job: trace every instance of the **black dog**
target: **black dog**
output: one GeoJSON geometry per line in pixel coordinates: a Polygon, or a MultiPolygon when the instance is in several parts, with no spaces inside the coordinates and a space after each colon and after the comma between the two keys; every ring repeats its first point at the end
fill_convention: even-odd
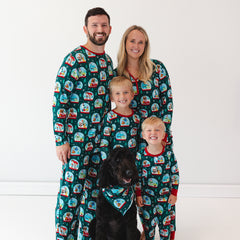
{"type": "MultiPolygon", "coordinates": [[[[133,185],[137,182],[138,178],[138,172],[135,163],[135,159],[133,155],[128,148],[115,148],[110,154],[108,158],[104,161],[100,169],[99,176],[99,183],[100,189],[97,201],[96,218],[91,222],[90,227],[90,235],[93,240],[140,240],[140,233],[137,227],[137,220],[136,216],[137,212],[135,203],[134,198],[132,204],[128,206],[125,214],[120,213],[106,198],[106,191],[110,189],[111,192],[111,187],[118,187],[126,192],[133,190],[133,185]]],[[[121,206],[121,200],[119,203],[121,206]]]]}

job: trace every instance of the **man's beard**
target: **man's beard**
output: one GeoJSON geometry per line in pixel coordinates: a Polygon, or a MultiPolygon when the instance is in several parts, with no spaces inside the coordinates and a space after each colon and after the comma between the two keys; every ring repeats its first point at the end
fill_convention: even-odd
{"type": "Polygon", "coordinates": [[[98,46],[102,46],[103,45],[107,42],[109,36],[110,35],[106,36],[106,33],[94,33],[92,37],[88,31],[88,36],[90,41],[94,44],[98,46]],[[95,35],[96,35],[98,34],[102,34],[103,36],[103,38],[98,40],[95,39],[95,35]]]}

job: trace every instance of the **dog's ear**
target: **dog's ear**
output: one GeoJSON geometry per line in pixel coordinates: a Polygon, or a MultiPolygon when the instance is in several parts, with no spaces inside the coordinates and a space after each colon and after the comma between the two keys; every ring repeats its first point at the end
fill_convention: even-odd
{"type": "Polygon", "coordinates": [[[112,184],[112,180],[113,178],[110,165],[108,159],[106,159],[102,164],[100,168],[99,175],[99,187],[107,187],[112,184]]]}

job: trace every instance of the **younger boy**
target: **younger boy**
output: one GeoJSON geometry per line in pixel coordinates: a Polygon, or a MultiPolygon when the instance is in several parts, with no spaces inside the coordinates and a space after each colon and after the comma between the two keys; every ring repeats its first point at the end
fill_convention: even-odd
{"type": "Polygon", "coordinates": [[[148,145],[145,149],[137,153],[137,157],[136,164],[139,172],[140,180],[136,187],[137,204],[140,208],[140,217],[145,234],[145,240],[154,239],[155,233],[155,227],[158,223],[159,232],[161,239],[174,239],[174,230],[171,234],[170,223],[172,218],[174,218],[174,214],[171,214],[171,206],[175,204],[177,200],[177,195],[179,180],[179,174],[177,162],[174,156],[174,154],[171,148],[166,148],[161,144],[165,136],[165,126],[163,122],[160,118],[152,116],[144,120],[142,124],[142,136],[146,141],[148,145]]]}

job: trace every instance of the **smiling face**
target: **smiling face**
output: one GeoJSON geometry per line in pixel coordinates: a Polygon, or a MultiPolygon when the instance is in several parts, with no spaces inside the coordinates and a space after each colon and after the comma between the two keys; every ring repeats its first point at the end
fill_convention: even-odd
{"type": "Polygon", "coordinates": [[[145,47],[146,40],[144,34],[141,32],[137,30],[134,30],[129,33],[129,34],[126,41],[126,51],[128,55],[128,58],[137,59],[143,54],[145,47]]]}
{"type": "Polygon", "coordinates": [[[95,15],[97,16],[92,16],[88,18],[88,22],[87,26],[84,26],[84,32],[87,34],[89,41],[95,45],[99,46],[103,46],[106,42],[108,39],[109,35],[111,32],[111,26],[109,25],[109,21],[107,16],[105,15],[95,15]]]}
{"type": "Polygon", "coordinates": [[[122,82],[122,84],[121,85],[117,85],[112,87],[110,97],[111,97],[111,101],[115,103],[117,109],[121,108],[121,109],[125,108],[129,108],[129,106],[134,97],[134,94],[130,86],[127,82],[122,82]]]}
{"type": "Polygon", "coordinates": [[[117,183],[116,185],[123,186],[130,186],[136,183],[138,179],[138,172],[136,167],[134,155],[131,153],[129,149],[125,148],[115,148],[113,151],[112,157],[110,158],[109,159],[110,168],[113,175],[117,183]]]}
{"type": "Polygon", "coordinates": [[[137,168],[135,162],[135,155],[127,148],[116,147],[111,151],[110,152],[107,159],[103,161],[103,162],[100,169],[98,177],[99,177],[99,186],[101,187],[120,186],[124,187],[128,186],[132,186],[138,182],[138,173],[137,168]]]}
{"type": "Polygon", "coordinates": [[[163,140],[165,136],[165,132],[163,128],[160,124],[152,124],[154,125],[147,124],[144,128],[142,132],[143,139],[145,139],[147,141],[148,145],[159,145],[159,147],[162,143],[162,139],[163,140]]]}

